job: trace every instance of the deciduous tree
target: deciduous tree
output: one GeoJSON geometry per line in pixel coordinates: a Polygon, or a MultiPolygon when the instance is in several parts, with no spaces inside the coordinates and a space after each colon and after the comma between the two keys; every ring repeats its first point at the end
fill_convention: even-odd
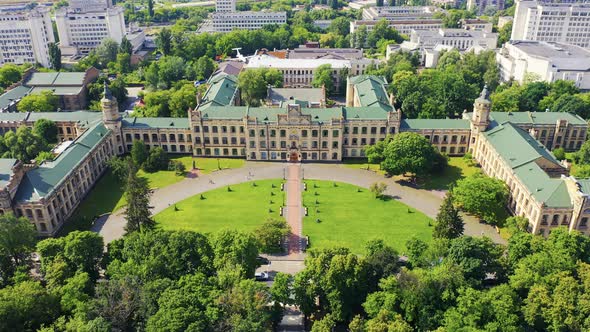
{"type": "Polygon", "coordinates": [[[330,64],[325,64],[319,66],[315,71],[313,79],[311,83],[313,87],[318,88],[325,87],[327,95],[333,94],[334,90],[334,79],[332,75],[332,68],[330,64]]]}
{"type": "Polygon", "coordinates": [[[20,112],[54,112],[58,110],[59,104],[59,96],[54,95],[52,91],[42,91],[41,93],[28,95],[23,97],[19,103],[17,107],[20,112]]]}
{"type": "Polygon", "coordinates": [[[282,251],[282,244],[284,239],[290,232],[290,228],[284,219],[278,219],[270,218],[253,232],[257,239],[259,244],[259,251],[266,253],[277,253],[282,251]]]}
{"type": "Polygon", "coordinates": [[[490,223],[496,223],[500,221],[499,217],[507,201],[508,195],[508,190],[503,181],[483,175],[482,173],[477,173],[466,178],[457,181],[456,185],[452,190],[453,200],[458,207],[467,212],[473,214],[490,223]]]}
{"type": "Polygon", "coordinates": [[[399,175],[409,173],[419,176],[427,174],[432,168],[436,152],[434,148],[426,138],[419,134],[408,132],[396,135],[387,146],[384,151],[384,160],[381,164],[381,168],[391,175],[399,175]]]}
{"type": "Polygon", "coordinates": [[[33,133],[44,139],[48,143],[57,143],[58,139],[58,130],[57,126],[55,122],[47,119],[40,119],[35,122],[33,128],[33,133]]]}

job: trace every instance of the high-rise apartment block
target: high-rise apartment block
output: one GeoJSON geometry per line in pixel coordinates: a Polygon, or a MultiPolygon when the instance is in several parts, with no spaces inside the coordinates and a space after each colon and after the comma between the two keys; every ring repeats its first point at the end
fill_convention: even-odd
{"type": "Polygon", "coordinates": [[[53,33],[51,21],[48,8],[40,6],[32,8],[26,6],[9,6],[0,8],[0,65],[7,63],[21,64],[26,63],[39,63],[44,66],[49,66],[48,44],[55,41],[53,33]]]}
{"type": "Polygon", "coordinates": [[[526,40],[567,43],[583,47],[590,47],[590,4],[578,3],[548,3],[537,1],[531,1],[527,0],[517,2],[511,38],[513,40],[526,40]]]}
{"type": "Polygon", "coordinates": [[[86,54],[95,48],[106,38],[111,38],[120,44],[126,32],[124,14],[124,8],[113,6],[110,0],[70,0],[70,6],[62,8],[56,12],[56,20],[60,42],[60,47],[63,55],[86,54]]]}

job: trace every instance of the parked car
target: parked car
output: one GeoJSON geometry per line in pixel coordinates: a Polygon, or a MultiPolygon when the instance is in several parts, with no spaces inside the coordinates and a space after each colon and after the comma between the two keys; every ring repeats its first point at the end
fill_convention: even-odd
{"type": "Polygon", "coordinates": [[[259,255],[256,259],[257,263],[258,266],[265,265],[271,264],[270,263],[270,262],[267,258],[260,256],[259,255]]]}
{"type": "Polygon", "coordinates": [[[266,272],[257,272],[259,273],[255,273],[255,280],[258,281],[267,281],[268,279],[268,273],[266,272]]]}

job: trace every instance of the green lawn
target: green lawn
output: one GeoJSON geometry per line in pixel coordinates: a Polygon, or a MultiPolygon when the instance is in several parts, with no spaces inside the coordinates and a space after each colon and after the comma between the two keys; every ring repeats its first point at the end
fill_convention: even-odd
{"type": "Polygon", "coordinates": [[[210,191],[203,194],[203,200],[199,194],[178,203],[157,214],[154,218],[161,228],[169,230],[191,230],[206,233],[211,233],[226,228],[247,231],[251,231],[262,224],[268,217],[280,218],[279,213],[280,208],[283,204],[284,194],[280,189],[282,179],[247,182],[231,186],[231,192],[225,187],[210,191]]]}
{"type": "Polygon", "coordinates": [[[376,172],[376,173],[385,174],[385,173],[382,169],[381,171],[379,164],[375,164],[369,163],[366,159],[362,158],[358,158],[352,159],[345,159],[342,161],[345,167],[349,168],[367,170],[367,169],[376,172]]]}
{"type": "Polygon", "coordinates": [[[310,236],[310,248],[322,248],[338,246],[348,247],[355,253],[364,254],[364,246],[367,241],[373,239],[382,239],[401,253],[405,250],[405,242],[414,236],[428,242],[431,238],[432,229],[429,225],[431,219],[422,213],[394,199],[383,200],[377,199],[366,189],[343,183],[336,183],[325,181],[307,180],[307,190],[303,195],[303,204],[308,207],[309,215],[303,220],[303,234],[310,236]],[[320,222],[315,221],[319,218],[320,222]]]}
{"type": "MultiPolygon", "coordinates": [[[[245,162],[243,159],[239,159],[219,158],[219,163],[217,158],[194,158],[190,156],[184,156],[180,157],[172,157],[171,160],[181,161],[185,166],[187,171],[191,170],[193,166],[193,159],[196,167],[203,173],[207,174],[219,169],[218,166],[222,169],[239,168],[243,166],[245,162]]],[[[147,173],[141,170],[140,170],[138,174],[147,179],[151,188],[161,188],[173,184],[182,180],[185,176],[176,175],[174,171],[161,171],[153,173],[147,173]]]]}
{"type": "Polygon", "coordinates": [[[448,166],[441,174],[435,174],[425,179],[420,183],[420,187],[424,189],[435,190],[444,190],[448,189],[450,185],[455,183],[458,180],[471,175],[481,169],[474,165],[472,160],[461,157],[449,157],[448,166]]]}
{"type": "MultiPolygon", "coordinates": [[[[111,213],[120,209],[125,206],[126,202],[123,194],[122,185],[110,172],[106,172],[99,180],[65,225],[61,232],[63,235],[75,230],[88,230],[96,217],[106,213],[111,213]]],[[[160,171],[152,173],[147,173],[141,170],[137,173],[142,177],[146,178],[149,184],[152,189],[161,188],[183,180],[185,176],[176,175],[174,171],[160,171]]],[[[205,175],[218,169],[218,163],[217,159],[205,158],[194,158],[196,167],[200,169],[205,175]]],[[[241,159],[235,159],[219,158],[219,165],[222,169],[243,167],[245,161],[241,159]]],[[[177,160],[182,161],[188,172],[193,168],[193,159],[190,155],[180,157],[172,157],[171,160],[177,160]]]]}
{"type": "Polygon", "coordinates": [[[122,185],[111,172],[106,172],[99,180],[95,186],[66,223],[60,233],[65,234],[77,230],[89,230],[95,218],[103,214],[113,212],[121,208],[124,204],[122,185]]]}
{"type": "MultiPolygon", "coordinates": [[[[472,163],[471,160],[460,157],[449,157],[448,166],[442,174],[434,174],[426,178],[418,180],[419,188],[431,190],[444,190],[448,189],[450,185],[454,183],[458,180],[473,174],[480,169],[472,163]]],[[[384,171],[380,169],[379,164],[369,164],[366,159],[348,159],[343,161],[344,167],[366,170],[368,166],[370,171],[385,175],[384,171]]],[[[401,176],[399,177],[394,177],[394,179],[405,179],[401,176]]]]}

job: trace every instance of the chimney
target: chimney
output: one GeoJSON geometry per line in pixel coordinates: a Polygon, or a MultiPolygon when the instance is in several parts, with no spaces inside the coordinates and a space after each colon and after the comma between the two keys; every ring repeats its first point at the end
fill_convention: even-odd
{"type": "Polygon", "coordinates": [[[202,96],[200,91],[198,91],[196,95],[197,107],[201,104],[202,100],[202,96]]]}

